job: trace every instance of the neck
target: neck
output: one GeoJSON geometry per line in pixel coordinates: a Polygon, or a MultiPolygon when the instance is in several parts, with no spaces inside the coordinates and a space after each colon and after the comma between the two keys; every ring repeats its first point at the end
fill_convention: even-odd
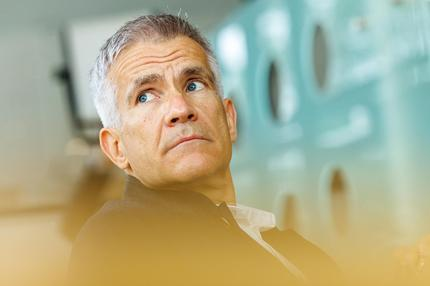
{"type": "Polygon", "coordinates": [[[191,191],[203,194],[213,202],[213,203],[218,204],[224,202],[231,204],[236,204],[236,198],[234,186],[231,174],[229,167],[228,169],[213,175],[209,177],[206,177],[195,180],[191,183],[177,183],[173,185],[169,186],[165,186],[161,188],[152,187],[152,189],[161,191],[166,190],[181,192],[191,191]]]}
{"type": "Polygon", "coordinates": [[[230,170],[228,170],[224,176],[218,178],[214,178],[200,185],[191,188],[191,190],[197,192],[201,193],[207,197],[213,202],[217,204],[224,202],[231,204],[236,204],[236,196],[233,181],[231,175],[230,170]]]}

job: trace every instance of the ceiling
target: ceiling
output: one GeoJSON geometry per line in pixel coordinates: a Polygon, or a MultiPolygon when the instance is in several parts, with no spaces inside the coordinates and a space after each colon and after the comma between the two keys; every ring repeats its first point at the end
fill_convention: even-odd
{"type": "Polygon", "coordinates": [[[219,0],[215,1],[209,0],[131,0],[75,0],[71,1],[61,0],[36,0],[6,1],[0,0],[0,31],[20,29],[32,26],[55,28],[62,28],[68,21],[80,18],[91,18],[91,17],[130,12],[137,10],[142,10],[147,9],[155,11],[163,11],[177,14],[180,11],[189,15],[192,22],[204,31],[208,30],[227,16],[236,8],[246,1],[236,0],[219,0]]]}

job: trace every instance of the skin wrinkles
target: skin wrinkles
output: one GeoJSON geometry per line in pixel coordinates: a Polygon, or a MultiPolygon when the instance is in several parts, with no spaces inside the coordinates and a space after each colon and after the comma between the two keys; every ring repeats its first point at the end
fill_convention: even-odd
{"type": "MultiPolygon", "coordinates": [[[[164,142],[160,142],[160,147],[162,154],[167,154],[174,142],[180,138],[192,135],[198,135],[203,137],[207,140],[211,142],[215,136],[212,134],[216,133],[210,125],[201,126],[192,122],[191,123],[182,125],[177,128],[178,132],[172,133],[164,132],[166,133],[159,136],[165,136],[164,142]]],[[[204,113],[207,108],[206,103],[202,103],[203,108],[198,106],[194,107],[196,115],[200,117],[205,117],[204,113]]],[[[161,113],[166,113],[168,108],[161,110],[161,113]]],[[[188,101],[184,96],[183,99],[184,101],[188,101]]],[[[217,128],[222,128],[218,124],[217,128]]],[[[161,108],[166,107],[165,105],[161,108]]]]}
{"type": "MultiPolygon", "coordinates": [[[[135,104],[134,100],[136,100],[138,94],[144,91],[146,85],[150,85],[160,81],[164,80],[163,76],[159,74],[149,74],[140,76],[131,84],[130,84],[125,93],[126,95],[126,101],[129,106],[135,104]]],[[[191,79],[199,80],[203,79],[204,80],[203,84],[208,85],[213,89],[215,89],[215,81],[211,73],[208,73],[203,67],[199,66],[194,66],[190,67],[186,67],[180,72],[178,77],[180,82],[186,82],[186,80],[191,79]]]]}
{"type": "Polygon", "coordinates": [[[210,132],[208,132],[201,127],[197,125],[187,125],[175,134],[168,136],[167,137],[166,142],[169,142],[167,143],[162,145],[162,150],[163,154],[165,154],[171,150],[175,145],[175,144],[179,139],[193,135],[201,136],[205,140],[209,141],[213,141],[210,132]]]}
{"type": "Polygon", "coordinates": [[[125,93],[126,95],[126,101],[129,106],[134,104],[136,103],[132,101],[137,97],[137,93],[136,90],[139,90],[139,92],[143,92],[145,85],[150,85],[163,80],[162,76],[158,74],[151,74],[149,75],[145,75],[141,76],[134,80],[135,81],[131,84],[130,84],[125,93]]]}
{"type": "Polygon", "coordinates": [[[137,50],[131,50],[134,45],[131,45],[120,53],[117,61],[122,62],[118,64],[115,63],[111,69],[110,73],[116,73],[121,74],[130,70],[139,69],[140,65],[160,64],[174,61],[182,57],[187,56],[187,53],[179,48],[178,48],[173,51],[165,51],[156,49],[152,49],[147,52],[151,55],[143,55],[137,50]]]}
{"type": "MultiPolygon", "coordinates": [[[[160,98],[156,100],[156,103],[150,102],[143,108],[146,108],[148,112],[155,114],[166,114],[170,106],[162,104],[168,100],[169,95],[175,94],[180,97],[187,105],[188,98],[182,93],[183,87],[181,83],[185,80],[180,76],[176,77],[176,72],[172,70],[173,77],[168,77],[171,79],[165,81],[172,81],[170,88],[165,90],[165,92],[159,94],[160,98]]],[[[160,149],[163,154],[167,153],[170,144],[164,142],[176,141],[181,135],[183,137],[193,135],[193,134],[202,136],[209,141],[211,141],[211,135],[212,131],[208,130],[203,130],[198,125],[192,124],[185,125],[184,129],[178,129],[180,130],[176,136],[168,136],[172,133],[165,132],[161,132],[166,130],[161,127],[161,126],[157,129],[161,131],[157,136],[157,143],[160,147],[160,149]],[[164,136],[164,140],[160,139],[164,136]],[[191,128],[187,126],[194,126],[191,128]]],[[[196,115],[204,114],[205,111],[201,111],[199,106],[206,106],[205,101],[193,107],[196,111],[196,115]]],[[[126,99],[129,105],[124,108],[126,109],[134,108],[134,102],[130,99],[126,99]]],[[[165,70],[170,70],[174,68],[174,64],[169,65],[169,67],[165,70]]],[[[133,101],[138,95],[133,93],[132,97],[133,101]]],[[[162,89],[164,85],[161,81],[160,85],[162,89]]],[[[214,95],[214,90],[209,93],[214,95]]],[[[162,123],[161,118],[158,122],[162,123]]],[[[129,93],[126,97],[130,97],[129,93]]],[[[161,76],[160,78],[166,78],[161,76]]],[[[187,68],[184,69],[186,72],[187,68]]],[[[142,91],[146,89],[143,88],[142,91]]]]}
{"type": "MultiPolygon", "coordinates": [[[[141,61],[134,63],[137,65],[131,69],[125,70],[120,73],[127,73],[131,76],[137,78],[144,75],[149,74],[161,74],[156,72],[155,72],[157,66],[161,64],[163,64],[166,68],[171,67],[169,68],[174,68],[179,64],[188,60],[188,56],[181,56],[173,58],[171,60],[167,60],[162,63],[149,63],[145,61],[141,61]],[[144,67],[148,71],[144,73],[142,73],[141,68],[144,67]]],[[[207,67],[206,66],[202,67],[200,63],[195,63],[194,65],[201,68],[202,69],[206,69],[207,67]]],[[[210,74],[212,78],[213,77],[211,73],[207,73],[210,74]]]]}
{"type": "Polygon", "coordinates": [[[201,192],[214,201],[219,202],[223,201],[235,203],[235,195],[229,167],[232,152],[231,147],[236,138],[236,115],[233,104],[230,99],[221,99],[218,93],[206,54],[203,48],[187,37],[177,37],[173,39],[157,43],[147,42],[137,42],[121,52],[109,70],[109,77],[117,88],[117,99],[122,125],[119,129],[103,128],[100,133],[101,146],[106,155],[119,167],[142,182],[145,186],[157,190],[194,191],[201,192]],[[149,102],[136,102],[137,95],[146,90],[155,95],[149,102]],[[197,90],[187,90],[186,86],[191,80],[203,83],[197,90]],[[196,139],[177,144],[192,135],[203,137],[196,139]],[[131,95],[133,100],[126,99],[131,95]]]}
{"type": "MultiPolygon", "coordinates": [[[[121,63],[116,64],[117,72],[121,73],[126,66],[128,65],[133,66],[133,62],[135,62],[136,58],[136,57],[140,59],[144,59],[148,61],[148,63],[157,63],[161,60],[160,64],[164,61],[161,59],[168,60],[172,57],[174,58],[177,57],[177,54],[182,52],[181,50],[177,50],[171,51],[166,54],[152,55],[143,55],[138,52],[140,51],[133,51],[135,50],[130,51],[130,47],[134,46],[132,45],[130,46],[129,46],[120,53],[120,55],[124,55],[124,53],[127,53],[127,56],[128,60],[124,59],[121,63]],[[159,59],[158,61],[156,60],[159,59]]],[[[112,70],[113,73],[116,70],[112,70]]]]}
{"type": "MultiPolygon", "coordinates": [[[[165,59],[154,63],[153,56],[143,56],[137,62],[135,57],[139,55],[139,52],[137,51],[127,56],[124,63],[119,71],[120,73],[127,74],[128,70],[130,74],[129,78],[133,78],[135,75],[140,73],[142,69],[151,70],[152,65],[159,68],[159,64],[162,63],[167,64],[166,69],[172,70],[176,61],[179,64],[182,59],[187,57],[185,56],[183,51],[179,50],[175,50],[174,52],[168,53],[165,59]],[[131,63],[131,66],[127,68],[127,63],[131,63]],[[136,65],[133,64],[133,61],[135,61],[136,65]]],[[[157,145],[161,145],[161,149],[165,149],[161,141],[162,134],[160,132],[156,139],[157,145]]],[[[162,130],[161,125],[157,130],[162,130]]],[[[164,57],[161,55],[157,57],[160,58],[164,57]]],[[[163,111],[161,113],[163,114],[167,111],[163,111]]],[[[172,93],[172,91],[168,91],[168,93],[172,93]]],[[[174,90],[173,93],[177,91],[174,90]]]]}

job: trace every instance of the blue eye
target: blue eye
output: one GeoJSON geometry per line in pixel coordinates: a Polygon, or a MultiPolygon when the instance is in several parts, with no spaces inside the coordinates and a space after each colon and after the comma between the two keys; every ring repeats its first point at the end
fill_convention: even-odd
{"type": "Polygon", "coordinates": [[[191,92],[200,90],[205,87],[204,86],[201,82],[196,81],[192,81],[188,83],[186,89],[187,92],[191,92]]]}
{"type": "Polygon", "coordinates": [[[143,103],[147,101],[147,95],[145,94],[141,94],[143,95],[139,95],[138,100],[139,102],[143,103]]]}
{"type": "Polygon", "coordinates": [[[137,98],[138,103],[146,103],[154,99],[154,95],[149,92],[144,92],[140,94],[137,98]]]}

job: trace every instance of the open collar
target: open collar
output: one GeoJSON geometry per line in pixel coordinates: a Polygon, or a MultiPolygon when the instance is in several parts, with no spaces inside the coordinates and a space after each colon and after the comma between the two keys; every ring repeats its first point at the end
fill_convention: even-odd
{"type": "Polygon", "coordinates": [[[186,215],[200,215],[204,217],[210,216],[215,217],[225,218],[230,224],[237,225],[237,224],[230,210],[225,202],[222,203],[218,206],[203,194],[192,191],[177,191],[165,190],[161,191],[151,189],[142,184],[138,179],[132,176],[128,176],[126,182],[126,186],[123,198],[125,201],[135,203],[142,205],[147,209],[155,209],[162,212],[169,213],[169,212],[180,213],[186,215]]]}

